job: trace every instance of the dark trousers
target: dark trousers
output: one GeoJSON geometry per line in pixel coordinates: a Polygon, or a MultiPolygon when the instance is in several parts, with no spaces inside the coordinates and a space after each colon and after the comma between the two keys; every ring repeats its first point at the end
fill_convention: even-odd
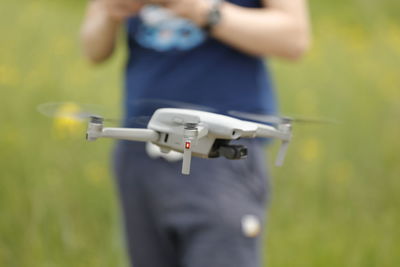
{"type": "Polygon", "coordinates": [[[125,141],[118,143],[115,152],[115,170],[124,219],[129,254],[133,267],[260,267],[260,250],[262,234],[258,230],[257,226],[263,226],[268,188],[263,142],[255,140],[238,142],[248,146],[249,154],[247,159],[239,160],[192,158],[191,176],[181,175],[181,161],[172,163],[162,159],[151,159],[146,155],[144,143],[125,141]]]}

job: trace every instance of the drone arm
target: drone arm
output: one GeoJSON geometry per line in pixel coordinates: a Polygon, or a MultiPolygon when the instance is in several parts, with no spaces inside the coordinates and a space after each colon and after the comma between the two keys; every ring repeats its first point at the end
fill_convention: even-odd
{"type": "Polygon", "coordinates": [[[102,124],[90,123],[87,133],[87,139],[92,142],[98,138],[112,138],[117,139],[134,141],[151,142],[157,141],[159,139],[159,135],[156,131],[149,129],[124,128],[102,128],[102,124]]]}
{"type": "Polygon", "coordinates": [[[152,142],[157,141],[159,138],[159,134],[153,130],[149,129],[145,129],[125,128],[104,128],[102,131],[101,137],[105,137],[117,139],[129,140],[133,141],[152,142]]]}
{"type": "Polygon", "coordinates": [[[290,141],[291,135],[289,129],[288,130],[283,130],[277,129],[271,126],[259,124],[258,127],[258,129],[256,131],[256,136],[254,137],[270,138],[274,138],[279,139],[283,141],[290,141]]]}

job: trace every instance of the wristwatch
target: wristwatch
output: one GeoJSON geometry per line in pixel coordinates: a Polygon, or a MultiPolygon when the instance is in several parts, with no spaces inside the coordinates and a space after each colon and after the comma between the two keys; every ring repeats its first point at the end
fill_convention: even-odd
{"type": "Polygon", "coordinates": [[[221,15],[220,8],[222,1],[223,0],[208,0],[211,2],[211,6],[206,18],[206,22],[204,26],[203,25],[203,30],[208,33],[210,33],[215,25],[217,25],[221,20],[221,15]]]}

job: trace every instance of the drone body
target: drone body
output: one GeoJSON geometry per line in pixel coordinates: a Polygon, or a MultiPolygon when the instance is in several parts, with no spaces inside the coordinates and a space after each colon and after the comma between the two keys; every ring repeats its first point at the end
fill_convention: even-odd
{"type": "Polygon", "coordinates": [[[223,156],[229,159],[241,159],[247,157],[247,148],[239,145],[230,145],[229,142],[240,138],[276,138],[282,140],[282,146],[277,159],[277,165],[281,165],[283,162],[284,155],[291,137],[291,127],[290,123],[279,124],[275,127],[268,125],[242,120],[227,116],[209,112],[188,109],[168,108],[163,108],[156,110],[147,126],[147,129],[129,128],[103,128],[103,119],[98,117],[91,117],[88,128],[87,135],[87,140],[93,141],[100,137],[104,137],[134,141],[151,142],[159,147],[163,153],[167,153],[172,150],[183,153],[183,157],[182,174],[190,174],[190,164],[191,156],[206,158],[212,158],[223,156]]]}

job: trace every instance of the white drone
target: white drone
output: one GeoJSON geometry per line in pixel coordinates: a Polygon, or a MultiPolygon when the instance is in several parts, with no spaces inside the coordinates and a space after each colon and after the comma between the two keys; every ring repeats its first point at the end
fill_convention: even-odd
{"type": "Polygon", "coordinates": [[[276,126],[242,120],[228,116],[209,112],[189,109],[171,108],[160,108],[155,111],[148,124],[147,129],[141,128],[111,128],[103,127],[104,119],[98,116],[90,116],[86,138],[90,141],[94,141],[100,138],[109,138],[134,141],[149,142],[159,147],[162,153],[168,153],[172,150],[183,154],[182,174],[189,175],[192,155],[197,157],[206,158],[214,158],[223,156],[229,159],[244,159],[247,155],[247,148],[241,145],[233,145],[229,143],[232,140],[236,140],[240,138],[273,138],[281,140],[282,144],[275,163],[279,166],[283,164],[284,159],[288,145],[292,137],[290,120],[280,120],[274,123],[276,126]]]}

